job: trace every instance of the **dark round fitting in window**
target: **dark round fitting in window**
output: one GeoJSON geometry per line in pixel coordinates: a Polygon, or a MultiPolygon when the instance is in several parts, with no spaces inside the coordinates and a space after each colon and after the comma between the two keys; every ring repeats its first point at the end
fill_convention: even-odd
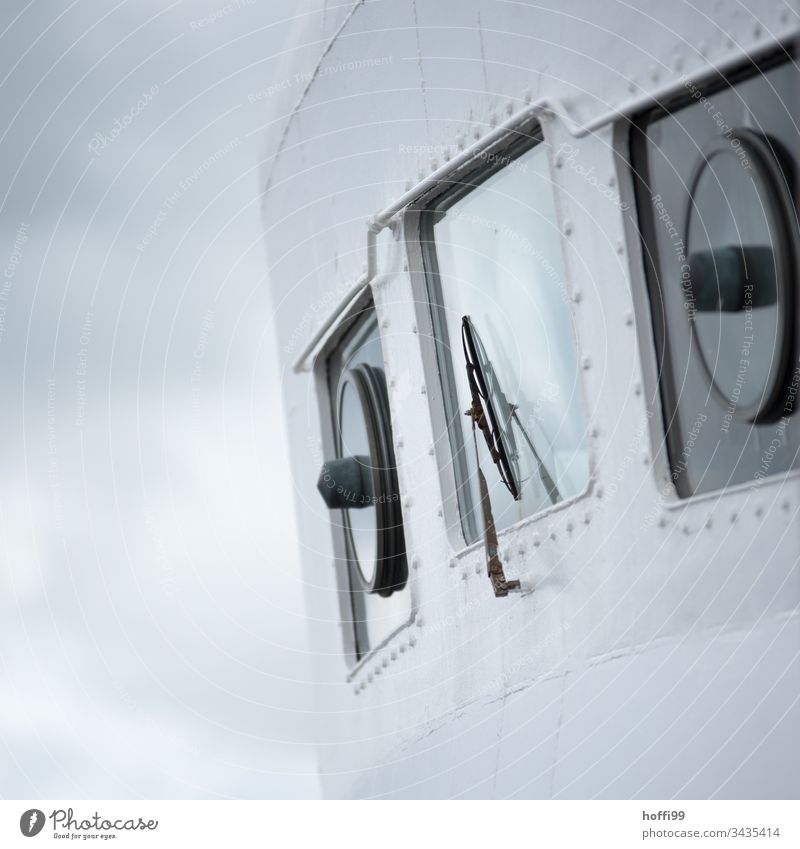
{"type": "Polygon", "coordinates": [[[403,588],[408,579],[401,511],[391,433],[387,392],[382,371],[363,363],[349,369],[341,378],[337,406],[337,459],[324,463],[317,486],[328,508],[342,510],[348,553],[353,565],[352,575],[361,590],[385,596],[403,588]]]}
{"type": "Polygon", "coordinates": [[[795,277],[798,268],[797,241],[792,198],[777,157],[767,140],[749,129],[738,129],[728,136],[716,138],[705,148],[688,184],[690,197],[685,237],[687,260],[681,272],[685,308],[690,322],[694,351],[711,390],[733,418],[747,422],[767,420],[784,400],[786,377],[791,360],[795,277]]]}

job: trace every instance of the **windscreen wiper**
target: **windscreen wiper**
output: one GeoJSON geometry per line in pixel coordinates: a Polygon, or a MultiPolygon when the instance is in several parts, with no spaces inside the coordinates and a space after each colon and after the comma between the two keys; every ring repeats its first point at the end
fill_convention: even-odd
{"type": "Polygon", "coordinates": [[[464,413],[471,418],[478,473],[484,525],[488,574],[496,596],[506,596],[510,590],[520,589],[519,581],[507,581],[497,551],[497,536],[487,484],[481,469],[477,449],[476,426],[483,433],[490,455],[498,470],[501,478],[515,500],[521,499],[521,481],[517,460],[518,454],[511,424],[516,421],[537,463],[540,475],[553,505],[560,500],[560,493],[525,429],[519,419],[516,406],[509,403],[500,386],[485,350],[469,316],[463,316],[462,321],[462,341],[471,400],[471,408],[464,413]]]}
{"type": "Polygon", "coordinates": [[[519,500],[522,483],[517,462],[518,453],[511,423],[516,422],[537,464],[539,474],[552,504],[559,502],[561,498],[558,488],[541,458],[531,438],[517,414],[517,406],[508,402],[472,320],[465,315],[462,319],[462,340],[473,407],[476,400],[483,411],[486,427],[482,429],[492,458],[498,468],[501,478],[515,500],[519,500]]]}

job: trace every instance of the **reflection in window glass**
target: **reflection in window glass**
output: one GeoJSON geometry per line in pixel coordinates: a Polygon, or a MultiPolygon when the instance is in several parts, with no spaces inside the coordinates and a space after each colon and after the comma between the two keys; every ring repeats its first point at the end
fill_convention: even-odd
{"type": "Polygon", "coordinates": [[[563,260],[546,147],[540,143],[458,199],[449,198],[428,214],[423,236],[429,243],[428,264],[431,276],[440,365],[449,398],[448,418],[464,532],[469,543],[483,534],[474,444],[470,419],[464,415],[471,402],[462,347],[462,316],[469,316],[491,368],[492,394],[504,396],[512,420],[501,423],[511,432],[516,455],[512,458],[520,484],[518,501],[504,485],[482,437],[476,447],[489,486],[495,523],[499,530],[586,489],[590,467],[584,441],[585,422],[576,363],[575,342],[565,293],[563,260]]]}
{"type": "Polygon", "coordinates": [[[711,147],[701,160],[698,177],[693,185],[686,240],[691,276],[693,301],[691,314],[700,356],[710,381],[727,407],[735,398],[740,415],[746,418],[754,417],[772,386],[771,374],[778,359],[774,356],[774,344],[781,317],[777,298],[778,258],[772,238],[781,228],[771,211],[771,200],[762,201],[758,193],[766,187],[760,185],[752,162],[749,169],[743,168],[735,148],[724,141],[711,147]],[[741,350],[749,350],[747,369],[741,369],[741,350]]]}
{"type": "MultiPolygon", "coordinates": [[[[349,380],[342,385],[339,421],[340,444],[339,457],[352,456],[363,466],[362,475],[366,478],[371,477],[372,472],[370,464],[371,450],[363,406],[353,382],[349,380]]],[[[367,584],[374,579],[376,568],[378,525],[376,504],[370,502],[365,505],[359,504],[352,509],[345,510],[345,519],[350,532],[350,539],[353,549],[352,555],[367,584]]]]}
{"type": "Polygon", "coordinates": [[[797,155],[797,71],[792,61],[764,69],[731,85],[708,89],[668,112],[660,108],[642,116],[633,129],[633,165],[638,184],[638,208],[644,239],[653,326],[658,356],[659,385],[673,482],[679,496],[686,497],[768,477],[796,467],[800,453],[800,426],[796,411],[800,369],[797,341],[797,276],[800,269],[796,203],[797,155]]]}

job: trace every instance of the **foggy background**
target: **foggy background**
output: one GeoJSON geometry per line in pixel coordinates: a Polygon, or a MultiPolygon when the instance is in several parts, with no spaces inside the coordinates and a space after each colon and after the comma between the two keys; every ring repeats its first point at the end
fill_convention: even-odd
{"type": "Polygon", "coordinates": [[[324,12],[281,0],[158,3],[135,0],[115,4],[77,1],[67,4],[4,2],[0,12],[1,200],[0,368],[3,451],[0,489],[0,795],[13,798],[238,797],[316,796],[319,792],[310,738],[313,703],[307,663],[302,589],[298,567],[261,226],[264,162],[280,131],[271,121],[300,96],[285,80],[298,24],[324,12]]]}

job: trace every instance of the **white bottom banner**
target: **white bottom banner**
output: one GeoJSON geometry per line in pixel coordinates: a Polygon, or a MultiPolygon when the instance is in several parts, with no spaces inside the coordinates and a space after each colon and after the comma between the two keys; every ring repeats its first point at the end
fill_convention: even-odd
{"type": "Polygon", "coordinates": [[[167,847],[335,846],[426,847],[441,843],[461,849],[512,846],[588,848],[642,846],[724,847],[745,846],[781,849],[800,848],[800,803],[793,801],[637,801],[530,801],[524,802],[342,801],[45,801],[0,801],[0,847],[11,846],[61,845],[92,842],[119,847],[167,847]]]}

